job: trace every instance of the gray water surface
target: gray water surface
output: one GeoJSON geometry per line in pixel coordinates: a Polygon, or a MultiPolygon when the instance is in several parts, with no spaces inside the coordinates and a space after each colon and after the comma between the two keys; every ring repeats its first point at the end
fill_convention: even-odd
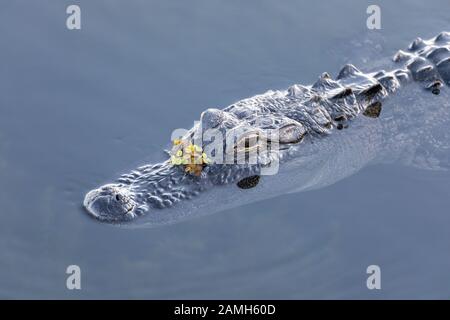
{"type": "MultiPolygon", "coordinates": [[[[0,10],[0,298],[143,298],[166,299],[191,298],[450,298],[450,174],[443,172],[432,172],[397,166],[373,166],[332,186],[313,192],[290,194],[167,227],[131,230],[104,225],[88,217],[81,207],[84,193],[140,165],[162,160],[173,128],[189,128],[207,107],[223,107],[237,100],[271,89],[284,88],[294,83],[310,84],[325,70],[335,75],[344,62],[353,61],[364,71],[361,55],[374,51],[352,46],[353,40],[371,36],[366,27],[368,1],[220,1],[216,0],[132,1],[105,0],[87,1],[37,1],[1,0],[0,10]],[[82,30],[66,30],[66,6],[75,3],[81,6],[82,12],[82,30]],[[82,290],[66,290],[66,266],[78,264],[82,271],[82,290]],[[366,286],[366,267],[373,264],[380,265],[382,272],[382,289],[370,291],[366,286]]],[[[402,1],[376,1],[382,7],[382,28],[377,34],[384,42],[379,56],[389,56],[418,36],[428,38],[450,27],[450,3],[446,1],[402,1]]]]}

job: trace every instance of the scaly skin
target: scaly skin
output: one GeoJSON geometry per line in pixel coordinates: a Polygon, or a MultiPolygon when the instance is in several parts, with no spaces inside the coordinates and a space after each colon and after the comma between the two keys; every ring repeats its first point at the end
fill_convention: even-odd
{"type": "Polygon", "coordinates": [[[236,102],[222,110],[209,109],[202,113],[199,124],[193,127],[186,136],[200,136],[208,129],[214,128],[226,133],[239,129],[270,135],[275,129],[279,131],[280,149],[276,155],[280,165],[280,174],[261,178],[264,182],[257,185],[258,179],[252,178],[249,190],[238,189],[237,183],[245,178],[259,176],[269,160],[255,164],[210,164],[205,167],[200,176],[186,174],[181,167],[173,165],[168,161],[154,165],[147,165],[119,178],[116,183],[106,185],[91,191],[85,196],[84,205],[90,214],[102,221],[123,224],[161,224],[175,222],[194,215],[196,211],[216,211],[230,206],[228,202],[244,203],[282,193],[311,189],[332,183],[358,170],[377,157],[386,140],[381,133],[389,124],[389,119],[383,124],[383,117],[378,118],[386,109],[385,102],[402,88],[412,83],[418,83],[430,97],[439,94],[442,87],[450,84],[450,33],[443,32],[427,42],[417,38],[406,51],[398,51],[393,60],[400,67],[387,71],[363,73],[351,65],[344,66],[334,81],[326,72],[311,86],[294,85],[283,91],[272,91],[236,102]],[[274,181],[271,187],[270,180],[274,181]]]}

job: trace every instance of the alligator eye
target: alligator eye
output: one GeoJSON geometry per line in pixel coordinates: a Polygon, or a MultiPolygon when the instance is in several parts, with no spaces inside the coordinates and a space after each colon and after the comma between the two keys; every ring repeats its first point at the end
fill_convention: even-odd
{"type": "Polygon", "coordinates": [[[259,145],[260,133],[258,132],[250,132],[243,134],[238,140],[235,146],[235,150],[239,152],[248,152],[252,150],[257,148],[259,145]]]}
{"type": "Polygon", "coordinates": [[[306,134],[306,130],[305,129],[300,123],[296,124],[292,123],[285,126],[284,126],[279,129],[279,143],[282,144],[293,144],[301,142],[306,134]]]}
{"type": "Polygon", "coordinates": [[[120,201],[121,198],[119,194],[116,194],[115,199],[118,201],[120,201]]]}

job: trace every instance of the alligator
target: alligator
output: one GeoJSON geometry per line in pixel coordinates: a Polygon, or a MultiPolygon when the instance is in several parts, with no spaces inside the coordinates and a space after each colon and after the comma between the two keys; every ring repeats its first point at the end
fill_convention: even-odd
{"type": "MultiPolygon", "coordinates": [[[[333,79],[328,73],[323,73],[314,84],[307,86],[296,84],[284,90],[272,90],[234,103],[223,109],[209,108],[201,114],[200,119],[181,139],[192,139],[203,136],[207,129],[215,129],[225,134],[244,127],[245,136],[268,136],[277,131],[277,147],[254,163],[220,163],[212,162],[199,165],[196,174],[187,173],[184,168],[168,160],[160,163],[144,165],[118,178],[116,182],[107,184],[87,193],[84,200],[84,206],[91,215],[101,221],[128,226],[152,226],[168,224],[283,194],[320,188],[334,183],[358,171],[370,163],[389,162],[399,162],[424,168],[448,170],[449,164],[449,93],[444,90],[450,83],[450,33],[443,32],[428,40],[416,39],[404,50],[399,51],[382,66],[386,68],[363,72],[350,64],[345,65],[333,79]],[[279,163],[278,172],[272,175],[264,175],[263,170],[273,162],[279,163]]],[[[231,142],[223,141],[224,151],[240,145],[239,139],[231,142]]],[[[248,140],[244,140],[244,149],[248,152],[248,140]]],[[[276,139],[268,139],[269,146],[276,139]]]]}

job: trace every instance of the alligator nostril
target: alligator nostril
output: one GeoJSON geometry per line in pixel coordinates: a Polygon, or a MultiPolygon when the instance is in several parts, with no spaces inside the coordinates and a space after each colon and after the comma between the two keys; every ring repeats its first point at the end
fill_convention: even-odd
{"type": "Polygon", "coordinates": [[[90,191],[86,196],[84,201],[84,205],[88,212],[95,217],[101,220],[108,221],[124,221],[136,217],[133,211],[136,207],[136,204],[133,199],[130,191],[120,185],[114,185],[106,185],[98,189],[90,191]]]}

